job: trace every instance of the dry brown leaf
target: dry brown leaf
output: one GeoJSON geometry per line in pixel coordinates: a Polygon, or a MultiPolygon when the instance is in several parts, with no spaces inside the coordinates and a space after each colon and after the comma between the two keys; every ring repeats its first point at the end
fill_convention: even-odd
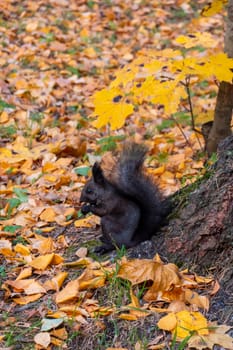
{"type": "Polygon", "coordinates": [[[74,300],[78,298],[79,294],[79,283],[78,279],[71,281],[66,285],[64,289],[57,293],[56,298],[56,303],[59,304],[66,303],[66,302],[74,300]]]}
{"type": "Polygon", "coordinates": [[[78,249],[75,254],[76,255],[80,258],[85,258],[87,255],[88,251],[86,247],[82,247],[78,249]]]}
{"type": "Polygon", "coordinates": [[[114,347],[109,347],[105,349],[108,350],[127,350],[129,349],[125,348],[119,347],[121,348],[117,347],[112,348],[114,347]]]}
{"type": "Polygon", "coordinates": [[[46,293],[46,291],[44,287],[37,281],[32,282],[31,284],[24,288],[24,290],[25,294],[30,295],[42,293],[46,293]]]}
{"type": "Polygon", "coordinates": [[[50,222],[54,222],[56,217],[56,214],[53,208],[50,208],[52,207],[46,209],[41,213],[40,218],[43,221],[50,222]]]}
{"type": "Polygon", "coordinates": [[[23,296],[17,298],[13,298],[14,302],[17,304],[21,305],[25,305],[27,304],[35,301],[42,297],[44,294],[40,293],[39,294],[35,294],[31,295],[23,296]]]}
{"type": "Polygon", "coordinates": [[[43,346],[45,348],[47,348],[51,341],[51,338],[49,332],[41,332],[39,333],[34,336],[34,340],[36,344],[43,346]]]}
{"type": "Polygon", "coordinates": [[[107,276],[106,272],[103,270],[93,270],[89,268],[86,268],[84,272],[82,273],[78,279],[79,283],[79,286],[80,290],[85,290],[89,288],[93,289],[101,287],[105,285],[105,283],[107,276]]]}
{"type": "Polygon", "coordinates": [[[168,310],[174,312],[178,312],[184,310],[188,310],[188,308],[185,304],[184,302],[175,300],[173,301],[172,301],[168,307],[168,310]]]}
{"type": "Polygon", "coordinates": [[[218,345],[224,348],[225,349],[229,349],[229,350],[233,349],[233,338],[231,337],[227,334],[225,333],[232,327],[230,327],[223,325],[219,325],[212,323],[214,324],[209,324],[209,334],[207,335],[195,335],[190,338],[188,342],[189,347],[192,348],[200,350],[208,348],[213,350],[214,346],[214,345],[218,345]]]}
{"type": "Polygon", "coordinates": [[[44,287],[45,287],[47,291],[50,290],[52,290],[59,291],[65,279],[67,278],[68,274],[67,272],[60,272],[59,274],[54,277],[50,280],[49,280],[44,283],[44,287]]]}
{"type": "Polygon", "coordinates": [[[15,292],[22,292],[33,283],[35,282],[35,279],[22,279],[24,280],[19,280],[11,281],[9,280],[5,281],[6,286],[7,285],[10,285],[12,287],[17,291],[15,292]]]}
{"type": "Polygon", "coordinates": [[[18,253],[23,256],[31,255],[30,254],[30,249],[24,245],[19,243],[14,247],[14,251],[18,253]]]}
{"type": "Polygon", "coordinates": [[[192,305],[195,305],[203,309],[208,311],[209,309],[209,298],[206,296],[199,295],[195,292],[189,289],[186,289],[185,292],[185,301],[192,305]]]}
{"type": "Polygon", "coordinates": [[[79,315],[86,316],[84,317],[89,317],[89,313],[83,308],[76,306],[78,305],[74,305],[70,304],[72,305],[62,306],[59,308],[60,312],[64,312],[69,315],[75,316],[75,317],[79,315]]]}
{"type": "Polygon", "coordinates": [[[24,279],[31,276],[32,274],[32,268],[30,267],[23,269],[20,273],[16,279],[17,280],[24,279]]]}
{"type": "Polygon", "coordinates": [[[66,329],[64,328],[58,328],[60,329],[55,329],[50,332],[50,334],[58,338],[63,340],[67,339],[68,334],[67,333],[66,329]]]}

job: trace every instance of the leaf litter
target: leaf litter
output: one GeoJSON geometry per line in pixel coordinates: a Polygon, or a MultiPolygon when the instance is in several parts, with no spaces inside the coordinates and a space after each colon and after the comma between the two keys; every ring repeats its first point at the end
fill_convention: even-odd
{"type": "MultiPolygon", "coordinates": [[[[138,46],[149,49],[157,44],[158,51],[167,39],[171,47],[175,38],[186,33],[187,22],[172,23],[171,5],[180,6],[186,14],[194,13],[190,3],[182,1],[145,1],[143,7],[139,2],[121,1],[104,2],[98,1],[22,1],[18,4],[10,0],[3,3],[0,24],[2,39],[0,86],[2,94],[0,101],[0,159],[1,193],[0,252],[3,269],[0,270],[1,296],[0,308],[4,310],[0,323],[0,341],[6,347],[24,340],[18,329],[13,327],[15,342],[9,337],[12,327],[20,320],[22,329],[32,327],[36,349],[68,348],[66,344],[71,343],[68,333],[88,330],[93,321],[98,334],[106,328],[102,319],[107,317],[119,319],[123,322],[139,322],[154,315],[165,313],[157,325],[162,329],[168,329],[181,338],[192,335],[188,341],[189,346],[202,349],[218,344],[231,349],[232,341],[226,333],[230,328],[210,324],[199,310],[205,312],[209,307],[209,295],[217,292],[217,281],[182,272],[173,264],[165,264],[157,257],[152,260],[128,260],[124,258],[116,263],[110,261],[98,262],[86,256],[88,251],[76,253],[80,260],[70,262],[64,260],[64,256],[72,241],[66,234],[57,234],[59,225],[64,233],[71,224],[77,229],[98,226],[99,222],[94,216],[79,220],[77,214],[80,190],[84,183],[90,164],[85,155],[102,152],[101,146],[92,141],[101,138],[101,133],[91,126],[88,118],[93,112],[93,93],[110,83],[117,67],[130,63],[134,58],[138,46]],[[120,303],[115,300],[97,300],[98,292],[122,280],[129,284],[120,303]],[[75,170],[87,166],[87,172],[83,173],[75,170]],[[34,317],[41,322],[34,325],[34,317]]],[[[193,160],[193,153],[200,148],[194,136],[186,127],[189,142],[188,146],[177,126],[165,127],[166,132],[158,133],[149,142],[152,171],[165,195],[180,189],[182,177],[187,177],[186,183],[191,182],[203,168],[203,161],[193,160]],[[169,156],[169,161],[161,164],[161,159],[156,159],[157,154],[169,156]]],[[[163,122],[158,110],[142,104],[134,116],[134,133],[139,140],[163,122]]],[[[222,49],[222,23],[221,18],[202,18],[198,21],[194,18],[189,26],[195,26],[198,32],[208,25],[215,39],[215,49],[222,49]]],[[[113,108],[116,102],[121,102],[121,111],[129,113],[127,101],[121,98],[121,91],[117,91],[118,100],[110,99],[109,109],[113,108]]],[[[148,345],[152,350],[164,343],[164,337],[156,339],[148,345]]],[[[125,134],[132,132],[132,126],[130,122],[124,126],[125,134]]],[[[209,45],[211,38],[202,37],[203,45],[209,45]]],[[[141,349],[140,342],[135,340],[135,349],[141,349]]],[[[181,38],[183,45],[187,43],[187,38],[181,38]]],[[[215,88],[210,84],[209,88],[210,94],[215,88]]],[[[26,341],[22,347],[16,347],[26,349],[26,341]]],[[[210,98],[209,106],[215,101],[210,98]]],[[[147,69],[156,69],[150,65],[147,69]]]]}

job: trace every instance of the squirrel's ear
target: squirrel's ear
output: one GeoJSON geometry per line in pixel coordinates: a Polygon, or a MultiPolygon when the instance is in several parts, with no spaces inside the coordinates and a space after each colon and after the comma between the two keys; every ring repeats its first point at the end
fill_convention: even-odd
{"type": "Polygon", "coordinates": [[[105,180],[102,169],[101,168],[98,162],[95,162],[92,169],[92,174],[95,182],[98,184],[103,186],[105,184],[105,180]]]}

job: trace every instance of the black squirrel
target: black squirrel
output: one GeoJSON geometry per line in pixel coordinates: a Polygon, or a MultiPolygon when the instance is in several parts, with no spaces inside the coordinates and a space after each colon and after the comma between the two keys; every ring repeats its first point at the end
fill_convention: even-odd
{"type": "Polygon", "coordinates": [[[104,243],[94,251],[100,253],[104,253],[117,247],[122,247],[123,245],[127,248],[131,247],[143,241],[150,239],[160,227],[162,222],[169,212],[169,206],[165,200],[163,201],[157,187],[149,176],[144,173],[143,166],[147,149],[145,145],[132,142],[125,145],[110,175],[106,177],[100,163],[96,162],[92,169],[92,177],[85,185],[81,193],[80,201],[85,203],[81,209],[83,214],[90,212],[102,218],[101,219],[102,236],[100,240],[104,243]]]}

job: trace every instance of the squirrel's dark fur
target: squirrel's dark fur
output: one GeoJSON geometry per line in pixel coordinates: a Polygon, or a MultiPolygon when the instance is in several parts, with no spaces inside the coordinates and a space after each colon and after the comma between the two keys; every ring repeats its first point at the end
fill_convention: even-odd
{"type": "Polygon", "coordinates": [[[92,178],[87,182],[82,191],[80,201],[85,203],[82,208],[82,212],[85,214],[89,212],[101,217],[102,237],[103,246],[97,247],[96,251],[102,253],[124,245],[126,248],[131,247],[143,241],[150,239],[153,234],[158,230],[163,220],[168,213],[168,206],[164,204],[157,187],[153,182],[150,177],[145,174],[143,170],[143,165],[147,149],[144,145],[134,143],[126,144],[120,155],[117,165],[117,176],[114,181],[106,178],[99,163],[95,163],[92,170],[92,178]]]}

